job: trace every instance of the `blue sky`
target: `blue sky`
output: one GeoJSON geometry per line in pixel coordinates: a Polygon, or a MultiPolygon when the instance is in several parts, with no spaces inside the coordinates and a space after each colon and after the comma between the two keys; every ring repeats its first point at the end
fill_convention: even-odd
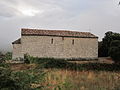
{"type": "Polygon", "coordinates": [[[11,50],[12,48],[11,42],[15,40],[20,37],[20,29],[23,28],[31,28],[53,29],[57,30],[61,29],[77,31],[90,32],[98,36],[100,41],[103,37],[105,32],[111,30],[111,31],[120,33],[120,6],[118,6],[119,0],[0,0],[0,31],[1,29],[0,38],[0,50],[11,50]]]}

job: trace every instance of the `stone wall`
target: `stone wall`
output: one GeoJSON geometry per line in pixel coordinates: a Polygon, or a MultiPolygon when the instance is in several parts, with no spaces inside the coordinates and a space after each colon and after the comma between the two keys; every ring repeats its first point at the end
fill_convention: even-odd
{"type": "Polygon", "coordinates": [[[14,59],[18,58],[18,59],[24,56],[23,55],[21,52],[22,48],[21,49],[21,44],[13,44],[13,50],[12,59],[14,59]]]}
{"type": "Polygon", "coordinates": [[[46,36],[23,36],[21,37],[22,51],[22,58],[23,56],[23,55],[27,53],[28,54],[35,57],[48,57],[59,58],[74,59],[72,58],[79,59],[83,59],[81,58],[90,59],[94,59],[98,58],[98,39],[96,38],[78,38],[66,37],[62,37],[46,36]]]}

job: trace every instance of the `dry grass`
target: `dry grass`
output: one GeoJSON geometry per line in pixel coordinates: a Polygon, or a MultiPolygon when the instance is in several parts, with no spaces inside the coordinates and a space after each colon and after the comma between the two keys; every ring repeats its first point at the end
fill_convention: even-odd
{"type": "MultiPolygon", "coordinates": [[[[110,71],[106,69],[107,70],[103,70],[104,68],[103,69],[104,64],[103,65],[101,70],[97,70],[97,71],[93,69],[79,70],[74,70],[62,68],[56,69],[58,68],[52,68],[44,69],[44,71],[48,73],[46,73],[45,82],[42,84],[46,87],[42,90],[120,90],[120,70],[119,70],[115,72],[113,71],[115,70],[110,71]]],[[[37,66],[34,64],[13,64],[12,66],[11,64],[11,69],[16,71],[30,69],[30,68],[34,68],[37,66]]],[[[95,62],[103,63],[108,64],[107,67],[110,63],[110,66],[113,62],[110,60],[105,59],[107,58],[100,58],[99,61],[92,61],[94,62],[90,61],[93,63],[95,62]]],[[[75,62],[78,64],[84,64],[89,63],[86,61],[82,61],[84,62],[75,62]]],[[[99,67],[101,67],[100,65],[99,67]]]]}
{"type": "Polygon", "coordinates": [[[36,67],[36,64],[11,64],[10,67],[11,65],[11,70],[15,71],[19,71],[24,70],[31,69],[36,67]]]}
{"type": "Polygon", "coordinates": [[[107,72],[103,71],[99,72],[91,71],[75,71],[61,70],[53,69],[49,69],[46,78],[46,82],[48,86],[49,87],[44,90],[54,90],[56,88],[61,88],[61,90],[120,90],[120,72],[107,72]]]}

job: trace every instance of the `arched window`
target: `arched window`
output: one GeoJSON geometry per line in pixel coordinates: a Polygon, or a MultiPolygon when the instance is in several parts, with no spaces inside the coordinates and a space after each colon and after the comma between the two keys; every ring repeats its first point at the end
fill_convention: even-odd
{"type": "Polygon", "coordinates": [[[74,46],[74,40],[73,38],[72,43],[74,46]]]}
{"type": "Polygon", "coordinates": [[[53,37],[51,40],[51,44],[53,44],[53,37]]]}

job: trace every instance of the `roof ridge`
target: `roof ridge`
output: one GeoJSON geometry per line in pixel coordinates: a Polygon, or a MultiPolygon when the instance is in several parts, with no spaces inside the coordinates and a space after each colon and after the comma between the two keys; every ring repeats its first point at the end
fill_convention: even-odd
{"type": "Polygon", "coordinates": [[[67,30],[61,29],[58,30],[54,29],[48,29],[50,30],[45,29],[41,29],[31,28],[32,29],[27,28],[23,28],[20,30],[37,30],[38,32],[38,30],[51,31],[59,31],[63,32],[61,31],[69,32],[73,32],[86,33],[91,33],[89,32],[83,32],[82,30],[82,32],[75,30],[77,31],[71,30],[69,30],[65,29],[67,30]]]}

